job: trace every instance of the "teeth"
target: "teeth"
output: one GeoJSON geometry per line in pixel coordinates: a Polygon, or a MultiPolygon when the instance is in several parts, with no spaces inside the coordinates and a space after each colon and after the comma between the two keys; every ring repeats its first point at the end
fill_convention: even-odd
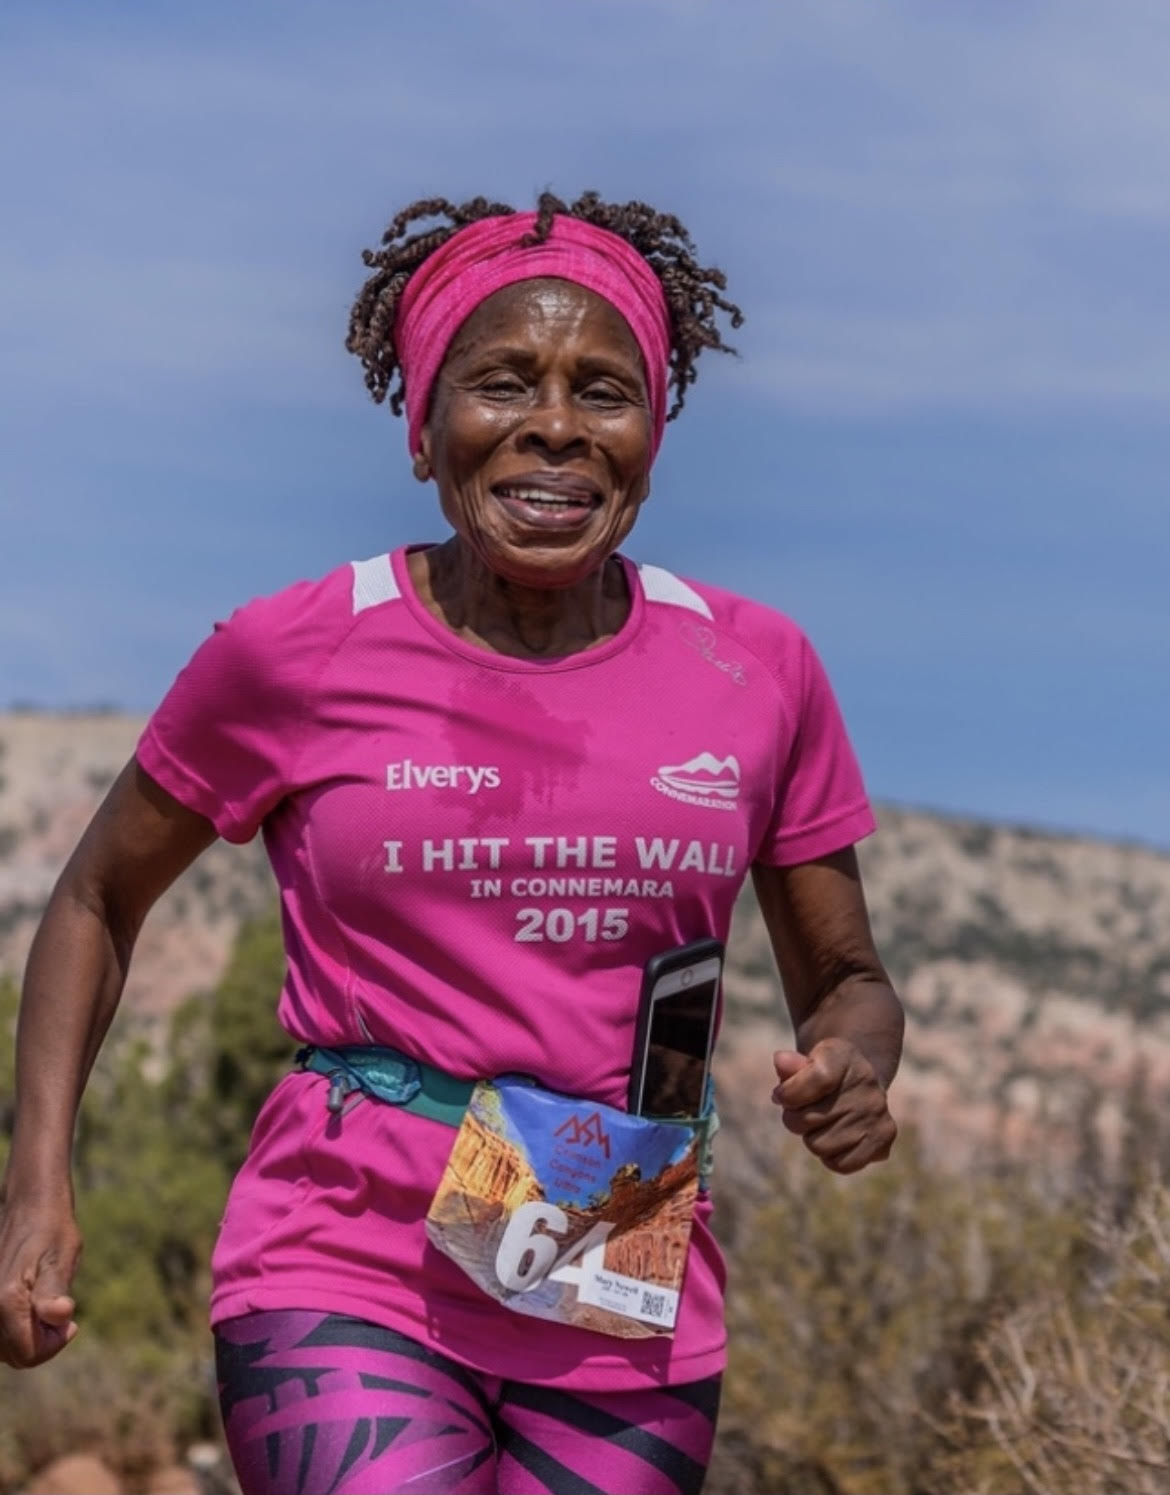
{"type": "Polygon", "coordinates": [[[584,501],[579,498],[568,499],[550,495],[544,490],[529,488],[510,487],[499,490],[502,496],[517,499],[527,503],[555,508],[565,508],[578,505],[584,501]]]}

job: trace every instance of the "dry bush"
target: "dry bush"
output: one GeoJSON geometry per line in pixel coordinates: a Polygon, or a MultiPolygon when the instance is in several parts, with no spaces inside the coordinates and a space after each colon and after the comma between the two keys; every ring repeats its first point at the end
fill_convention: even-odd
{"type": "Polygon", "coordinates": [[[973,1446],[954,1460],[953,1477],[964,1490],[1013,1489],[1040,1495],[1081,1495],[1088,1490],[1106,1495],[1164,1495],[1170,1487],[1170,1322],[1165,1291],[1170,1277],[1170,1191],[1156,1184],[1139,1197],[1130,1220],[1122,1226],[1096,1226],[1090,1233],[1096,1256],[1089,1280],[1077,1294],[1050,1293],[1036,1303],[1022,1305],[991,1330],[978,1352],[987,1380],[976,1397],[955,1401],[959,1422],[991,1442],[976,1454],[973,1446]]]}
{"type": "Polygon", "coordinates": [[[740,1234],[731,1268],[729,1311],[731,1353],[719,1443],[707,1490],[716,1495],[887,1495],[891,1492],[971,1489],[951,1482],[956,1454],[995,1440],[985,1427],[952,1414],[954,1397],[975,1400],[987,1374],[980,1347],[989,1325],[1036,1297],[1059,1293],[1075,1274],[1080,1235],[1072,1214],[1012,1177],[946,1175],[927,1168],[912,1139],[904,1136],[891,1163],[853,1178],[836,1179],[804,1155],[793,1154],[773,1177],[773,1198],[740,1234]]]}
{"type": "Polygon", "coordinates": [[[175,1461],[177,1443],[205,1434],[211,1387],[210,1361],[181,1356],[173,1349],[153,1353],[149,1347],[111,1349],[83,1333],[62,1355],[33,1371],[15,1371],[0,1366],[0,1493],[20,1490],[35,1472],[62,1455],[84,1452],[96,1453],[132,1487],[141,1487],[150,1472],[175,1461]]]}

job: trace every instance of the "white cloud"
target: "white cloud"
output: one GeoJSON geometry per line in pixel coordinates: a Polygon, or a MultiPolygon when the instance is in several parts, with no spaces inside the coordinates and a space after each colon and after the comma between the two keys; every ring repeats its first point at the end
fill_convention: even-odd
{"type": "Polygon", "coordinates": [[[433,185],[525,197],[547,180],[643,192],[696,218],[700,250],[726,265],[749,315],[742,378],[792,409],[856,412],[1135,404],[1159,412],[1168,404],[1162,271],[1170,218],[1170,103],[1160,63],[1170,38],[1170,10],[1141,0],[1108,11],[1074,0],[1015,7],[753,0],[681,5],[655,0],[560,8],[555,26],[537,0],[429,7],[431,20],[344,0],[327,11],[289,4],[271,36],[242,24],[230,50],[213,39],[169,38],[163,26],[128,43],[82,30],[29,29],[6,50],[0,121],[12,210],[0,235],[0,329],[20,359],[5,385],[85,381],[108,401],[134,400],[151,377],[259,384],[299,404],[333,401],[332,360],[360,269],[355,252],[397,203],[433,185]]]}
{"type": "MultiPolygon", "coordinates": [[[[1153,661],[1159,622],[1154,556],[1165,539],[1162,423],[1170,399],[1164,283],[1170,225],[1170,10],[1163,1],[933,0],[434,0],[422,7],[377,0],[209,0],[197,7],[58,8],[14,0],[0,59],[0,521],[0,691],[62,702],[105,695],[148,706],[216,612],[285,580],[435,529],[409,484],[400,427],[362,406],[360,372],[340,347],[350,300],[363,273],[358,256],[398,206],[423,193],[500,195],[525,206],[542,185],[643,197],[679,213],[747,310],[742,363],[713,359],[668,453],[635,551],[789,606],[812,627],[863,707],[862,733],[886,739],[886,788],[953,800],[981,766],[965,717],[941,754],[935,689],[959,651],[971,667],[970,720],[999,724],[997,691],[1078,679],[1089,640],[1104,680],[1134,659],[1153,661]],[[988,434],[1000,455],[954,488],[954,466],[988,434]],[[1126,466],[1120,413],[1145,433],[1126,466]],[[868,434],[919,442],[911,463],[868,434]],[[1071,450],[1087,475],[1035,454],[1071,450]],[[1015,471],[1012,438],[1022,429],[1035,437],[1015,471]],[[1066,558],[1049,541],[1059,527],[1075,538],[1066,558]]],[[[1045,734],[1040,703],[1031,718],[1038,762],[1062,761],[1068,732],[1104,741],[1091,708],[1045,734]]],[[[1139,784],[1139,764],[1101,759],[1119,792],[1092,808],[1098,825],[1122,824],[1124,782],[1139,784]]],[[[988,757],[986,808],[1030,793],[988,757]]],[[[1155,784],[1165,730],[1145,733],[1155,784]]]]}
{"type": "Polygon", "coordinates": [[[952,315],[911,307],[882,316],[806,306],[773,312],[752,332],[749,357],[722,374],[759,393],[768,393],[793,410],[846,416],[881,417],[940,411],[980,413],[1072,410],[1131,416],[1163,415],[1170,406],[1170,365],[1166,358],[1166,328],[1140,315],[1113,319],[1089,312],[1071,320],[1056,308],[1003,310],[1004,315],[952,315]]]}

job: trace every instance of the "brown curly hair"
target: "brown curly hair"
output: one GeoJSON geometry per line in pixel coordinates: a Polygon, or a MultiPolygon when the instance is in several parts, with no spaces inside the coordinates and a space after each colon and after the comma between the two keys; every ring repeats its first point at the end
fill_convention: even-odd
{"type": "MultiPolygon", "coordinates": [[[[704,349],[734,352],[722,339],[715,313],[725,313],[733,329],[743,325],[741,308],[721,296],[727,282],[721,270],[700,266],[690,234],[677,218],[635,200],[623,204],[607,203],[591,190],[569,205],[548,191],[539,195],[537,221],[525,242],[538,244],[548,238],[555,214],[570,216],[621,236],[644,257],[661,281],[670,316],[672,339],[669,382],[675,398],[666,418],[671,419],[683,408],[685,390],[696,378],[695,360],[704,349]]],[[[345,346],[362,360],[367,387],[376,403],[386,401],[395,415],[403,410],[404,388],[394,330],[400,296],[412,273],[460,228],[484,218],[512,214],[515,208],[479,197],[456,206],[443,198],[420,199],[402,210],[387,227],[378,250],[363,250],[362,260],[372,271],[353,304],[345,346]],[[434,218],[446,218],[446,224],[407,236],[410,224],[434,218]]]]}

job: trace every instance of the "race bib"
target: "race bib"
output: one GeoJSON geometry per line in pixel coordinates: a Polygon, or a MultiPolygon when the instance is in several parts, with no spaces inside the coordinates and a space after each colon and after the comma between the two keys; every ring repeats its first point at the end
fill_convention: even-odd
{"type": "Polygon", "coordinates": [[[519,1080],[481,1081],[474,1091],[426,1221],[430,1242],[456,1262],[484,1292],[514,1311],[625,1338],[673,1333],[691,1233],[701,1125],[647,1120],[607,1106],[561,1096],[519,1080]]]}

